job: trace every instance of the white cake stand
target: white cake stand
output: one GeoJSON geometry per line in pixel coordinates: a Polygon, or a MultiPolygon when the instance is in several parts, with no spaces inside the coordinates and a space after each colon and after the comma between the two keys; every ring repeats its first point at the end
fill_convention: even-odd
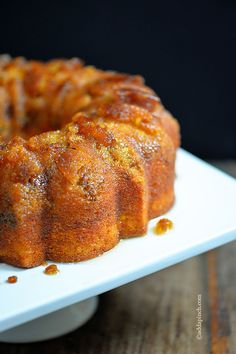
{"type": "Polygon", "coordinates": [[[83,301],[72,305],[54,312],[31,321],[6,331],[0,333],[0,342],[15,343],[27,343],[47,340],[55,338],[68,333],[80,327],[88,321],[92,317],[95,312],[97,308],[98,302],[98,297],[96,296],[83,301]]]}
{"type": "Polygon", "coordinates": [[[236,180],[215,169],[192,155],[180,149],[178,153],[176,169],[177,176],[175,184],[176,201],[174,207],[164,216],[174,222],[174,229],[162,237],[157,237],[153,230],[159,218],[153,219],[149,223],[146,237],[131,238],[119,243],[116,247],[99,257],[83,262],[58,264],[60,272],[54,277],[45,276],[43,267],[41,266],[25,270],[1,263],[0,268],[0,341],[9,342],[30,342],[50,339],[69,332],[85,323],[95,311],[97,300],[91,297],[103,293],[194,256],[236,239],[236,211],[235,207],[236,195],[236,180]],[[15,284],[10,284],[5,281],[12,275],[17,276],[18,280],[15,284]]]}

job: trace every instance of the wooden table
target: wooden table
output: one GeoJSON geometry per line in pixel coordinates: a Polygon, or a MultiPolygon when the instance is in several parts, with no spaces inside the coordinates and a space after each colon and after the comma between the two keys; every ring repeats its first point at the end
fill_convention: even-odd
{"type": "MultiPolygon", "coordinates": [[[[97,313],[85,326],[72,333],[57,339],[42,343],[22,345],[0,344],[0,354],[128,354],[210,354],[236,353],[236,271],[235,267],[236,249],[236,241],[217,249],[191,259],[104,294],[100,296],[100,303],[97,313]],[[201,320],[201,339],[197,339],[197,314],[201,320]],[[201,307],[201,314],[196,310],[201,307]]],[[[226,162],[213,162],[219,167],[236,177],[236,160],[226,162]]]]}

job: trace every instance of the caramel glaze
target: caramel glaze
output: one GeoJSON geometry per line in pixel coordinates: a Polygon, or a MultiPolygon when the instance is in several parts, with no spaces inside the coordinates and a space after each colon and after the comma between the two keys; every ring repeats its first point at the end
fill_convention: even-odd
{"type": "Polygon", "coordinates": [[[8,283],[12,284],[17,282],[18,278],[15,276],[9,276],[7,280],[8,283]]]}
{"type": "Polygon", "coordinates": [[[47,266],[44,271],[45,274],[48,275],[56,275],[59,271],[58,267],[56,266],[58,265],[52,264],[48,266],[47,266]]]}
{"type": "Polygon", "coordinates": [[[84,66],[79,59],[63,60],[53,60],[46,63],[19,58],[13,59],[3,55],[0,60],[0,253],[0,261],[26,268],[42,264],[47,259],[60,262],[80,261],[94,257],[114,247],[120,239],[145,234],[148,220],[164,213],[171,207],[174,201],[174,183],[176,150],[179,145],[179,127],[177,121],[165,109],[152,89],[148,88],[141,77],[102,71],[90,66],[84,66]]]}
{"type": "Polygon", "coordinates": [[[173,222],[170,220],[166,218],[163,218],[159,220],[156,224],[154,230],[155,234],[159,235],[163,235],[164,234],[170,230],[173,229],[173,222]]]}

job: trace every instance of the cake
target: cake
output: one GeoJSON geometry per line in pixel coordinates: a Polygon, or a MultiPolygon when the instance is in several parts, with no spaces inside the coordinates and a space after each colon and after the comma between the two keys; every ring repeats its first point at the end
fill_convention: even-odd
{"type": "Polygon", "coordinates": [[[168,211],[174,203],[174,187],[176,151],[179,145],[179,124],[165,108],[154,91],[145,85],[142,77],[100,70],[92,66],[86,66],[79,59],[63,60],[52,60],[48,62],[30,61],[20,57],[15,59],[3,54],[0,59],[0,255],[0,261],[19,267],[28,268],[42,264],[46,259],[58,262],[75,262],[93,258],[114,247],[122,239],[146,234],[148,221],[168,211]]]}

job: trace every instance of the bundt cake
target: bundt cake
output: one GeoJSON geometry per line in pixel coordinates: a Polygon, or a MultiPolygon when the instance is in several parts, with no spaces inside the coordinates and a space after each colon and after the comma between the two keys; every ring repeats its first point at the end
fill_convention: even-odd
{"type": "Polygon", "coordinates": [[[91,66],[84,66],[79,59],[63,60],[53,60],[45,63],[37,61],[28,61],[23,58],[12,59],[5,54],[0,60],[0,261],[17,266],[26,268],[40,265],[45,259],[61,262],[71,262],[85,260],[99,255],[115,246],[121,238],[126,238],[145,234],[148,220],[164,213],[171,207],[174,201],[174,192],[175,164],[176,150],[179,145],[179,127],[177,121],[164,108],[156,94],[149,87],[145,86],[142,77],[99,70],[91,66]]]}

